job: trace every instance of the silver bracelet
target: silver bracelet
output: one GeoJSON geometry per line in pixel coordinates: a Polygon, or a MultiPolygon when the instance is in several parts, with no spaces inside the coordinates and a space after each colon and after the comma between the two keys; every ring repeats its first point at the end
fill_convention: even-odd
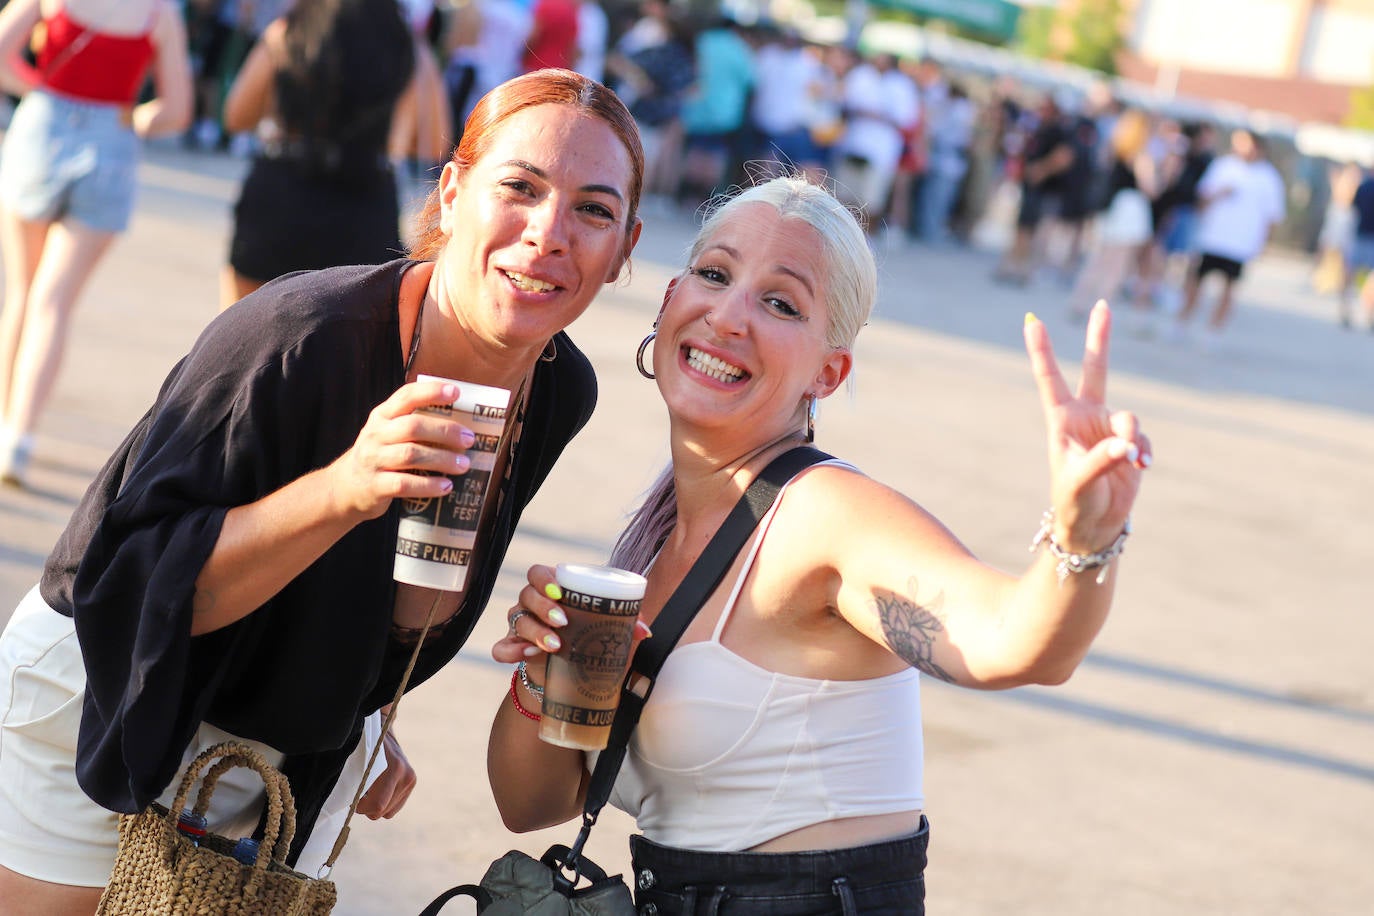
{"type": "Polygon", "coordinates": [[[1043,514],[1041,525],[1030,544],[1029,549],[1032,553],[1043,544],[1058,561],[1056,570],[1060,586],[1071,573],[1076,574],[1095,569],[1100,570],[1095,578],[1096,584],[1102,584],[1107,576],[1110,562],[1124,552],[1125,542],[1132,531],[1130,517],[1126,519],[1123,529],[1111,545],[1100,551],[1088,554],[1080,554],[1068,552],[1054,540],[1051,531],[1055,516],[1052,508],[1043,514]]]}
{"type": "Polygon", "coordinates": [[[526,661],[523,660],[518,663],[517,668],[521,684],[532,694],[542,700],[544,696],[544,688],[536,684],[528,677],[526,661]]]}

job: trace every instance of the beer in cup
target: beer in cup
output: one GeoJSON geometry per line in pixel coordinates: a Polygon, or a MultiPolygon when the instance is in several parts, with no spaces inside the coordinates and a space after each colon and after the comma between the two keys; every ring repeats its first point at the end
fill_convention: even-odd
{"type": "Polygon", "coordinates": [[[556,580],[563,593],[560,603],[568,618],[568,624],[558,630],[562,648],[548,657],[539,738],[554,745],[585,750],[598,750],[606,747],[629,657],[634,627],[647,582],[638,574],[610,567],[560,563],[556,569],[556,580]]]}

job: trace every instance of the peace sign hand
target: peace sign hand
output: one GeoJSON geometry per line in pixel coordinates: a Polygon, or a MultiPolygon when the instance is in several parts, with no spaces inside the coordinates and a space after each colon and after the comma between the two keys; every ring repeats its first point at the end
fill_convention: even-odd
{"type": "Polygon", "coordinates": [[[1110,545],[1125,526],[1140,485],[1142,473],[1153,461],[1149,439],[1141,433],[1136,416],[1127,411],[1109,412],[1105,405],[1111,313],[1105,302],[1099,300],[1089,316],[1080,383],[1076,395],[1071,392],[1059,368],[1044,324],[1028,312],[1024,329],[1025,342],[1046,417],[1051,478],[1051,503],[1055,516],[1052,538],[1065,550],[1076,553],[1093,553],[1110,545]]]}

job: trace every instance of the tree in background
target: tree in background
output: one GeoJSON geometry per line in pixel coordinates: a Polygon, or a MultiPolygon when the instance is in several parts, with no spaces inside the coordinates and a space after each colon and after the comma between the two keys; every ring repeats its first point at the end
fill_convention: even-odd
{"type": "Polygon", "coordinates": [[[1116,54],[1124,45],[1122,0],[1065,0],[1058,7],[1030,7],[1022,13],[1018,48],[1030,56],[1056,60],[1116,75],[1116,54]]]}

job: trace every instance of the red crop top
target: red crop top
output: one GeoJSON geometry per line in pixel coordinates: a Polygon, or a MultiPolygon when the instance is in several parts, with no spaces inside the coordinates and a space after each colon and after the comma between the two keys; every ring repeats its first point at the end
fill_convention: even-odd
{"type": "Polygon", "coordinates": [[[46,38],[37,58],[37,70],[41,74],[44,87],[78,100],[130,105],[135,102],[154,54],[150,29],[141,35],[131,36],[92,33],[88,27],[71,19],[63,8],[45,21],[46,38]]]}

